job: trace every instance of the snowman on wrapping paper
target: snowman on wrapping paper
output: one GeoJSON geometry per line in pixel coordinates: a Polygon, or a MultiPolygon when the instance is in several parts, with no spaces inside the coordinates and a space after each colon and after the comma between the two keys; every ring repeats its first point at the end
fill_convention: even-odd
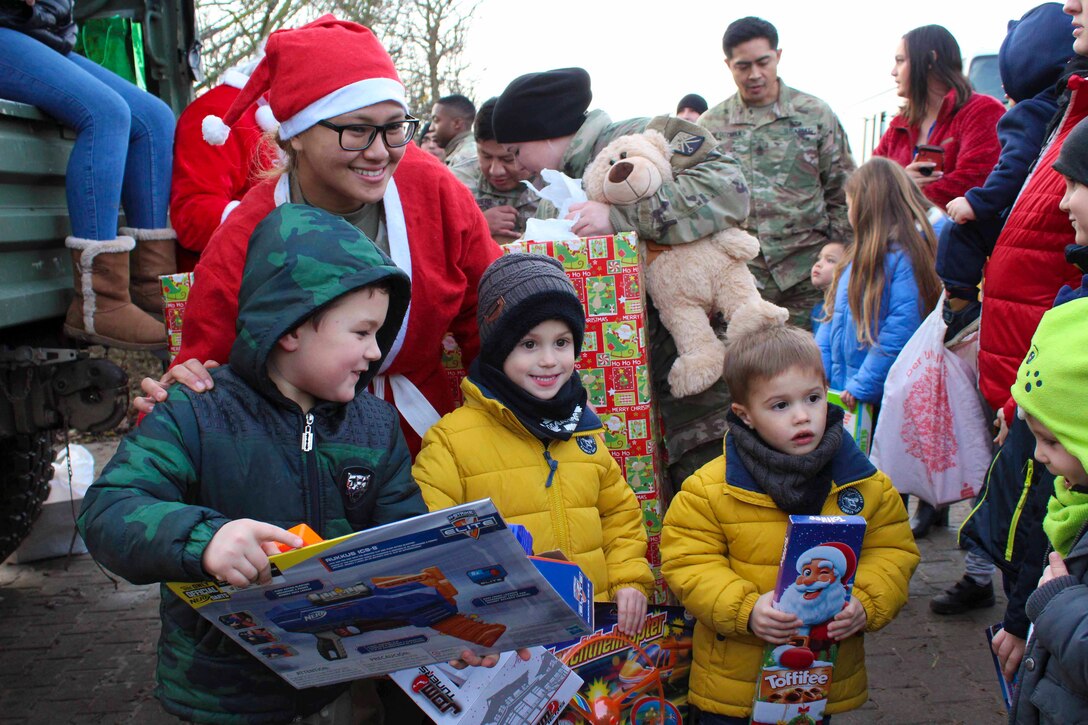
{"type": "Polygon", "coordinates": [[[792,613],[802,620],[802,626],[789,644],[776,648],[773,653],[777,664],[790,669],[802,669],[811,666],[819,653],[827,652],[837,641],[827,633],[828,624],[847,604],[850,583],[856,570],[857,560],[853,548],[838,542],[829,542],[808,549],[797,558],[796,567],[798,575],[794,583],[784,590],[775,606],[778,610],[792,613]]]}

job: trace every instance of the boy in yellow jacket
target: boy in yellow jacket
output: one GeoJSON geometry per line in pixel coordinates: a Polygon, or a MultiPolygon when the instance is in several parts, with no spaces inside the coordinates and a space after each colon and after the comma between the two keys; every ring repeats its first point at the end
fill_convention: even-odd
{"type": "Polygon", "coordinates": [[[774,327],[733,339],[726,357],[725,378],[733,399],[723,453],[687,479],[669,507],[662,530],[662,571],[673,592],[696,618],[689,701],[702,711],[702,724],[748,723],[766,643],[786,644],[802,624],[796,615],[774,609],[772,601],[789,515],[860,515],[867,520],[867,527],[850,601],[828,624],[828,636],[841,642],[826,712],[833,714],[859,707],[868,698],[862,633],[886,626],[907,601],[909,580],[919,560],[903,503],[886,475],[873,466],[842,427],[843,410],[827,403],[827,384],[820,353],[810,333],[791,327],[774,327]]]}
{"type": "Polygon", "coordinates": [[[631,633],[641,630],[653,577],[646,558],[647,540],[637,500],[603,442],[601,421],[587,405],[587,394],[574,370],[584,336],[585,314],[576,292],[558,261],[538,254],[510,254],[495,260],[480,279],[477,315],[482,349],[462,385],[466,405],[445,416],[427,432],[412,471],[431,510],[489,497],[507,522],[524,525],[532,535],[536,552],[559,549],[591,578],[597,600],[617,602],[620,630],[631,633]]]}

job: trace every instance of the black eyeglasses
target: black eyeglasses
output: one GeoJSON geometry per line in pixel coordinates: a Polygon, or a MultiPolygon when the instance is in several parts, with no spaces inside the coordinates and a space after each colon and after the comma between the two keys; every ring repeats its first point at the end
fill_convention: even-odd
{"type": "Polygon", "coordinates": [[[380,132],[386,146],[390,148],[400,148],[411,142],[420,123],[419,119],[408,117],[404,120],[380,125],[360,123],[337,125],[325,120],[319,120],[316,124],[338,132],[339,144],[342,149],[348,151],[359,151],[368,149],[380,132]]]}

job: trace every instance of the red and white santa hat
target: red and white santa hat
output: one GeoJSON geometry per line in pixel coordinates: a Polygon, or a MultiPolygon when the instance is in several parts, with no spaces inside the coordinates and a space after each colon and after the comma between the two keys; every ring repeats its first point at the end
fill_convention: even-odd
{"type": "Polygon", "coordinates": [[[804,552],[798,557],[796,565],[798,573],[808,564],[815,560],[824,560],[830,563],[839,581],[848,582],[853,575],[857,564],[857,558],[852,548],[842,542],[828,542],[821,545],[813,547],[804,552]]]}
{"type": "Polygon", "coordinates": [[[393,101],[408,111],[405,91],[388,53],[369,29],[356,23],[340,20],[329,14],[298,28],[275,31],[269,36],[265,50],[265,56],[223,118],[208,116],[202,122],[204,140],[213,145],[225,144],[231,126],[238,121],[248,107],[264,95],[274,118],[280,119],[278,135],[281,140],[292,138],[322,120],[382,102],[393,101]]]}

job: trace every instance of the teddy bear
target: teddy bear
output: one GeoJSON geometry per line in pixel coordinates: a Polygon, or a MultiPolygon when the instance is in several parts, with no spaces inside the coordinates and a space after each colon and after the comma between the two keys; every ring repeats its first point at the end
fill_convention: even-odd
{"type": "MultiPolygon", "coordinates": [[[[703,392],[721,377],[726,343],[716,335],[709,319],[720,312],[728,321],[727,339],[748,332],[787,322],[788,311],[762,299],[747,265],[759,252],[759,240],[740,229],[728,228],[689,243],[665,246],[644,241],[646,287],[659,312],[661,320],[675,341],[678,355],[667,377],[673,396],[680,398],[703,392]]],[[[588,199],[613,205],[630,205],[653,196],[665,181],[673,178],[671,159],[673,151],[663,134],[654,129],[642,133],[619,137],[601,150],[582,177],[588,199]]]]}

